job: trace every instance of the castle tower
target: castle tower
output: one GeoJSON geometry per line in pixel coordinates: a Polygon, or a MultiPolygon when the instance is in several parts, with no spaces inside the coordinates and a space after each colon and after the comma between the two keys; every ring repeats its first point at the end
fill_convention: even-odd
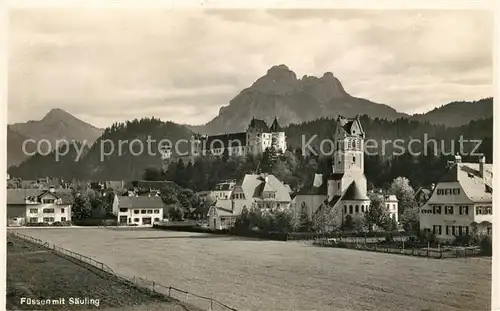
{"type": "Polygon", "coordinates": [[[270,128],[270,130],[272,138],[272,146],[279,152],[283,153],[287,150],[285,133],[279,124],[277,119],[276,116],[270,128]]]}
{"type": "Polygon", "coordinates": [[[269,132],[269,128],[264,120],[256,119],[253,117],[248,127],[247,132],[247,154],[257,155],[262,154],[266,148],[271,146],[271,135],[269,132]]]}
{"type": "Polygon", "coordinates": [[[328,182],[328,195],[329,199],[335,196],[341,196],[354,181],[361,193],[366,193],[367,189],[367,182],[364,173],[364,144],[365,134],[358,117],[351,119],[339,116],[337,120],[337,126],[334,135],[334,149],[332,170],[332,174],[328,182]]]}

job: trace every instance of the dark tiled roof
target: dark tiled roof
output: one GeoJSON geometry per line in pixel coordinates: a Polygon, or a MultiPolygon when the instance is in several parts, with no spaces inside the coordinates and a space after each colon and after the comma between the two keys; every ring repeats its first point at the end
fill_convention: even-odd
{"type": "Polygon", "coordinates": [[[366,194],[361,193],[361,192],[354,181],[353,181],[347,189],[342,198],[342,200],[369,200],[369,199],[366,195],[366,194]]]}
{"type": "Polygon", "coordinates": [[[264,120],[258,119],[253,118],[250,123],[249,127],[259,129],[265,132],[268,132],[269,130],[269,128],[264,120]]]}
{"type": "Polygon", "coordinates": [[[146,196],[118,196],[119,208],[163,208],[164,206],[162,199],[158,196],[150,196],[152,197],[146,196]]]}
{"type": "Polygon", "coordinates": [[[306,186],[308,187],[304,187],[296,194],[301,195],[326,195],[327,193],[327,184],[325,181],[321,186],[317,187],[315,187],[312,185],[306,186]]]}
{"type": "Polygon", "coordinates": [[[344,173],[333,173],[328,176],[328,180],[341,180],[344,175],[344,173]]]}
{"type": "Polygon", "coordinates": [[[42,190],[32,189],[7,189],[7,204],[25,204],[25,202],[26,198],[31,196],[36,197],[37,197],[43,192],[42,190]]]}
{"type": "Polygon", "coordinates": [[[271,131],[274,132],[281,132],[282,130],[282,129],[279,124],[277,118],[275,118],[270,128],[271,131]]]}
{"type": "Polygon", "coordinates": [[[236,133],[224,134],[212,136],[208,136],[206,140],[201,144],[203,144],[202,149],[207,150],[218,148],[223,148],[234,146],[236,147],[240,145],[245,147],[247,143],[245,131],[240,133],[236,133]]]}
{"type": "Polygon", "coordinates": [[[333,197],[328,203],[330,206],[334,206],[339,200],[341,197],[337,195],[333,197]]]}
{"type": "MultiPolygon", "coordinates": [[[[40,199],[44,195],[51,192],[49,190],[27,189],[7,189],[7,204],[25,204],[26,198],[30,197],[40,199]]],[[[62,199],[62,204],[73,204],[73,196],[71,190],[63,189],[59,189],[52,193],[55,197],[62,199]]]]}

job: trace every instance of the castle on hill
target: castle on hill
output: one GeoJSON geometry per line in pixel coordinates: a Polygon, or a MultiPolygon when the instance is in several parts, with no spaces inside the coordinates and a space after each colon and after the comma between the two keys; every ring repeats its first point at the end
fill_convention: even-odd
{"type": "Polygon", "coordinates": [[[245,156],[250,154],[256,156],[263,154],[267,148],[274,148],[278,154],[286,151],[287,147],[285,133],[279,124],[276,116],[271,126],[268,126],[264,120],[252,118],[245,132],[233,133],[210,136],[205,135],[194,137],[194,139],[198,139],[199,143],[199,154],[204,155],[211,155],[222,156],[226,149],[229,156],[245,156]]]}

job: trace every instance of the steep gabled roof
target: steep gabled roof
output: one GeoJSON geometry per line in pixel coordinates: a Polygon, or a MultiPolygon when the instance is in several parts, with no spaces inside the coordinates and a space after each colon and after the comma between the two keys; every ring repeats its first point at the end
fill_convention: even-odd
{"type": "Polygon", "coordinates": [[[339,117],[337,120],[338,124],[337,126],[339,126],[349,135],[356,135],[360,134],[364,137],[364,131],[362,127],[361,123],[358,117],[352,119],[348,119],[343,117],[339,117]],[[354,133],[354,129],[358,129],[360,131],[356,133],[354,133]]]}
{"type": "Polygon", "coordinates": [[[117,196],[119,205],[119,208],[163,208],[164,206],[162,199],[158,196],[117,196]]]}
{"type": "Polygon", "coordinates": [[[7,204],[25,204],[26,198],[29,197],[38,197],[43,191],[44,190],[32,189],[7,189],[7,204]]]}
{"type": "Polygon", "coordinates": [[[246,174],[242,182],[241,187],[247,199],[254,198],[261,198],[264,189],[274,189],[270,191],[275,191],[275,197],[276,201],[287,202],[291,201],[290,194],[287,187],[273,175],[267,175],[267,183],[261,175],[253,174],[246,174]]]}
{"type": "MultiPolygon", "coordinates": [[[[439,183],[448,182],[459,182],[467,197],[474,202],[483,203],[488,203],[492,202],[492,192],[493,188],[492,184],[493,176],[493,164],[484,164],[484,176],[481,178],[479,170],[480,166],[479,163],[465,163],[454,163],[443,176],[439,181],[439,183]]],[[[434,191],[438,188],[436,187],[434,191]]],[[[433,196],[431,195],[429,199],[433,196]]]]}
{"type": "Polygon", "coordinates": [[[271,132],[281,132],[282,130],[282,129],[278,122],[277,118],[275,116],[275,118],[270,128],[271,132]]]}
{"type": "Polygon", "coordinates": [[[370,200],[369,199],[369,198],[364,194],[360,191],[355,182],[354,180],[349,186],[342,197],[342,200],[362,201],[370,200]]]}
{"type": "Polygon", "coordinates": [[[264,132],[269,132],[269,128],[264,120],[252,118],[251,122],[250,123],[249,128],[254,128],[262,130],[264,132]]]}

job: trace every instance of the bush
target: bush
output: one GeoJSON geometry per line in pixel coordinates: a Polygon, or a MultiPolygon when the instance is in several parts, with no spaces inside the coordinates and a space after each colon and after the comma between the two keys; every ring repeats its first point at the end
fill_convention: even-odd
{"type": "Polygon", "coordinates": [[[54,222],[53,221],[52,226],[64,226],[62,222],[58,221],[54,222]]]}
{"type": "Polygon", "coordinates": [[[481,254],[484,256],[492,256],[492,241],[490,237],[488,236],[484,236],[480,241],[481,254]]]}
{"type": "Polygon", "coordinates": [[[472,237],[469,235],[460,235],[455,237],[453,243],[452,241],[452,245],[461,246],[468,246],[470,245],[472,241],[472,237]]]}

